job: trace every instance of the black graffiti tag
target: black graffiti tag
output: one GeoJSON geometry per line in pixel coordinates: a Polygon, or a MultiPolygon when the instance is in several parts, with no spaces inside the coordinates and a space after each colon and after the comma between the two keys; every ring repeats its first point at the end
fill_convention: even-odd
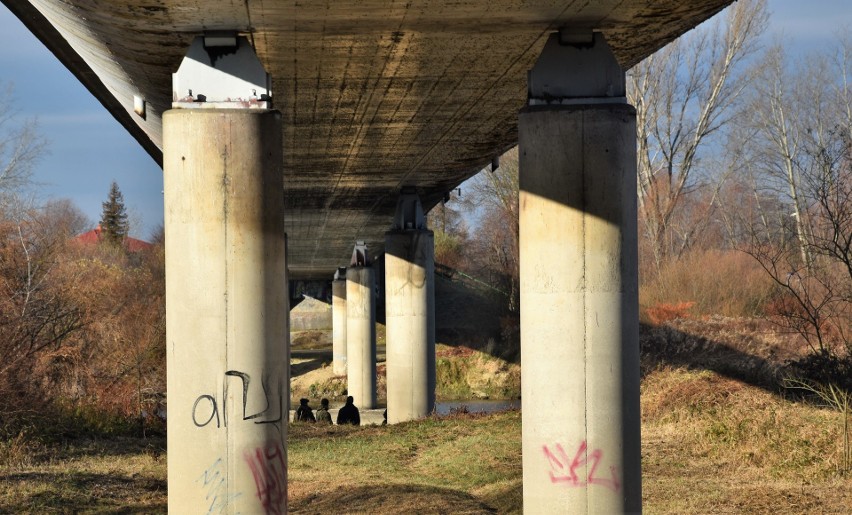
{"type": "Polygon", "coordinates": [[[197,397],[192,408],[192,419],[195,426],[200,428],[209,425],[215,419],[217,428],[229,426],[226,405],[228,394],[228,377],[235,377],[240,379],[242,384],[242,421],[252,421],[256,424],[277,424],[283,420],[284,407],[283,384],[281,380],[277,381],[278,413],[276,418],[269,418],[273,415],[268,413],[271,409],[269,382],[266,376],[262,375],[260,383],[263,394],[262,402],[265,407],[261,410],[252,414],[248,414],[251,378],[248,373],[232,370],[224,372],[225,378],[223,387],[220,416],[220,404],[214,395],[204,394],[197,397]]]}

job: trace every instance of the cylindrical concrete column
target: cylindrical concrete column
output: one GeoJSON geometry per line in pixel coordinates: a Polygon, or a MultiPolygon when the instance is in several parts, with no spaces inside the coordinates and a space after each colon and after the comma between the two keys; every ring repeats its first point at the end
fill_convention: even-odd
{"type": "Polygon", "coordinates": [[[355,405],[361,409],[372,409],[376,407],[376,344],[375,271],[369,266],[352,266],[347,269],[346,276],[347,350],[347,382],[348,394],[354,398],[355,405]]]}
{"type": "Polygon", "coordinates": [[[286,398],[289,376],[288,290],[283,221],[283,192],[281,115],[276,111],[191,109],[166,111],[163,118],[166,269],[168,400],[168,468],[169,512],[174,513],[281,513],[287,510],[286,398]]]}
{"type": "Polygon", "coordinates": [[[397,230],[386,233],[385,260],[385,286],[387,393],[387,414],[389,424],[425,417],[433,411],[435,400],[434,260],[434,237],[431,230],[397,230]]]}
{"type": "Polygon", "coordinates": [[[521,304],[524,510],[530,513],[632,513],[641,511],[636,189],[635,110],[627,104],[529,107],[521,111],[519,122],[520,174],[520,281],[521,304]]]}
{"type": "Polygon", "coordinates": [[[347,282],[345,276],[332,281],[332,315],[333,329],[332,333],[333,345],[333,351],[332,370],[335,375],[345,375],[347,372],[347,315],[346,296],[347,282]]]}

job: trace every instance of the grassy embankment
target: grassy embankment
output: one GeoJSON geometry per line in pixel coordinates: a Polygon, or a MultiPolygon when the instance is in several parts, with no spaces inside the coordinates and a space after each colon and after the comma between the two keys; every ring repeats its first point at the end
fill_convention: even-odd
{"type": "MultiPolygon", "coordinates": [[[[520,395],[520,364],[495,356],[493,339],[490,343],[486,341],[480,350],[460,345],[449,345],[440,343],[436,344],[436,396],[439,401],[482,399],[518,399],[520,395]]],[[[309,398],[313,405],[317,405],[320,398],[326,397],[335,405],[342,405],[346,397],[346,377],[333,375],[331,364],[331,342],[316,331],[298,335],[294,348],[325,352],[322,358],[313,357],[293,360],[291,390],[291,400],[295,405],[301,397],[309,398]]],[[[379,351],[377,367],[377,396],[379,404],[383,405],[386,399],[386,370],[383,353],[379,351]]],[[[385,345],[385,326],[377,323],[377,344],[381,350],[385,345]]]]}
{"type": "MultiPolygon", "coordinates": [[[[437,348],[436,369],[436,396],[439,401],[482,399],[516,399],[520,397],[520,366],[516,363],[511,363],[483,352],[464,347],[451,347],[439,344],[437,348]]],[[[313,369],[294,379],[291,386],[291,394],[294,404],[301,397],[310,398],[313,404],[317,404],[320,398],[326,397],[334,404],[342,404],[346,396],[346,377],[333,375],[330,364],[325,362],[322,366],[313,369]]],[[[377,367],[378,376],[377,387],[378,404],[383,405],[386,399],[386,370],[384,362],[378,362],[377,367]]]]}

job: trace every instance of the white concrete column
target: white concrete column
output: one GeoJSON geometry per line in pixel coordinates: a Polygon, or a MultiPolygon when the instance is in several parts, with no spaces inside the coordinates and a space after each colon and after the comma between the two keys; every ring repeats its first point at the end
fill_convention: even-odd
{"type": "Polygon", "coordinates": [[[289,372],[288,294],[283,213],[282,133],[280,112],[264,110],[174,109],[163,114],[166,269],[168,402],[168,466],[169,512],[174,513],[284,513],[287,507],[287,399],[289,372]]]}
{"type": "Polygon", "coordinates": [[[402,194],[394,230],[387,232],[385,240],[385,303],[386,325],[387,405],[388,423],[396,423],[424,417],[434,411],[436,378],[435,366],[434,237],[432,231],[426,230],[424,218],[416,194],[402,194]],[[412,220],[406,221],[405,210],[411,215],[418,214],[412,220]],[[403,206],[412,202],[415,206],[403,206]]]}
{"type": "Polygon", "coordinates": [[[354,398],[355,405],[360,409],[372,409],[376,407],[376,343],[375,272],[371,266],[349,266],[346,273],[347,350],[347,382],[348,394],[354,398]]]}
{"type": "Polygon", "coordinates": [[[635,110],[623,101],[603,97],[595,100],[579,99],[568,105],[533,105],[522,110],[519,119],[520,173],[520,257],[524,511],[528,513],[633,513],[641,511],[638,321],[638,297],[635,126],[635,110]]]}
{"type": "Polygon", "coordinates": [[[332,282],[332,317],[333,329],[332,333],[333,345],[333,353],[332,368],[335,375],[345,375],[347,372],[347,318],[346,295],[347,284],[345,272],[345,269],[340,269],[332,282]]]}

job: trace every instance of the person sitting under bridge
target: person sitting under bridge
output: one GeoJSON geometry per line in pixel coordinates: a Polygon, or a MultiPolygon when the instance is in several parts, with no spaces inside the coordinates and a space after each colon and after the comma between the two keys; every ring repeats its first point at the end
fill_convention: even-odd
{"type": "Polygon", "coordinates": [[[354,404],[354,399],[352,396],[348,396],[345,405],[338,410],[337,421],[337,425],[350,424],[358,426],[360,425],[360,416],[358,408],[354,404]]]}
{"type": "Polygon", "coordinates": [[[326,424],[331,425],[332,421],[331,416],[328,410],[329,406],[329,402],[327,398],[323,398],[321,401],[321,407],[317,409],[316,414],[316,419],[319,424],[326,424]]]}
{"type": "Polygon", "coordinates": [[[297,409],[294,416],[294,422],[316,422],[316,420],[311,407],[308,404],[309,400],[303,397],[300,401],[300,405],[297,409]]]}

